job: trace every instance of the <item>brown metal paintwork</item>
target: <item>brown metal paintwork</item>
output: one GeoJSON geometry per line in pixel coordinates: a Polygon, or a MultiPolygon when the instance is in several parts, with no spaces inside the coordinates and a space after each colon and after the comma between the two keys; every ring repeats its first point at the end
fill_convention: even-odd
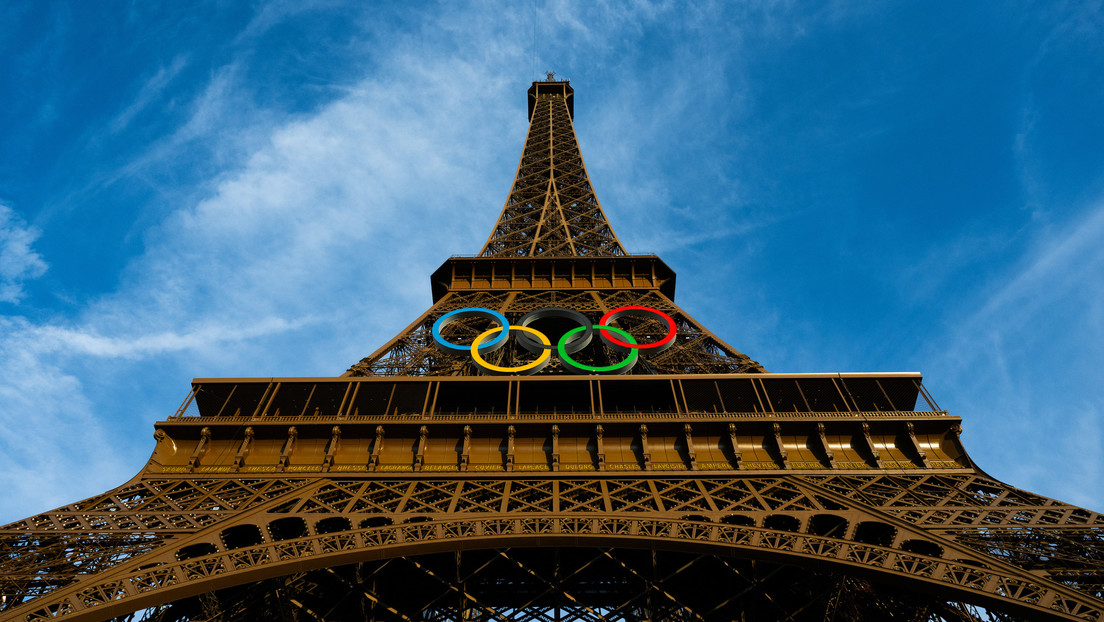
{"type": "Polygon", "coordinates": [[[432,600],[438,620],[494,610],[492,592],[472,595],[479,572],[460,578],[461,552],[484,551],[479,568],[509,568],[495,580],[521,583],[537,578],[552,601],[528,600],[572,620],[595,619],[594,608],[561,605],[592,600],[596,609],[614,596],[665,619],[852,619],[846,611],[874,614],[927,612],[945,619],[980,619],[963,602],[1034,619],[1104,620],[1104,516],[1016,489],[987,476],[969,458],[959,439],[961,419],[940,410],[914,373],[770,374],[673,304],[675,273],[654,255],[628,255],[611,228],[589,182],[573,128],[573,89],[552,77],[529,88],[530,127],[513,186],[493,231],[478,257],[449,259],[431,276],[434,306],[376,352],[335,378],[197,378],[177,413],[156,425],[152,458],[136,477],[116,490],[0,528],[0,620],[102,620],[149,607],[202,613],[215,606],[227,620],[282,616],[325,619],[302,603],[351,597],[382,617],[423,614],[392,590],[340,583],[336,566],[401,560],[419,571],[420,588],[444,585],[458,595],[456,608],[432,600]],[[434,319],[455,308],[484,305],[515,318],[537,307],[566,306],[592,317],[631,302],[651,305],[675,316],[679,324],[678,346],[627,376],[570,376],[555,366],[539,376],[477,376],[464,360],[440,355],[426,337],[434,319]],[[588,565],[601,563],[619,583],[573,596],[565,586],[588,565]],[[564,546],[594,553],[568,574],[544,577],[540,565],[564,546]],[[690,589],[657,560],[657,551],[679,555],[690,589]],[[430,555],[456,554],[455,578],[430,569],[430,555]],[[804,583],[826,587],[813,607],[789,591],[804,583]],[[635,549],[651,550],[651,579],[631,566],[635,549]],[[712,594],[708,586],[729,568],[733,596],[712,594]],[[240,601],[220,601],[215,591],[252,584],[240,601]],[[243,607],[272,596],[299,609],[243,607]],[[760,562],[783,563],[752,582],[745,579],[760,562]]]}

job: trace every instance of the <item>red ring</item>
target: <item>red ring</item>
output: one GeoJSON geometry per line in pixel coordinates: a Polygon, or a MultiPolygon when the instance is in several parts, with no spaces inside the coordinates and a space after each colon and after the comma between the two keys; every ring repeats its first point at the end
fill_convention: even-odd
{"type": "Polygon", "coordinates": [[[608,325],[612,315],[625,311],[642,311],[654,313],[665,319],[669,327],[669,333],[661,340],[656,342],[643,344],[629,344],[611,336],[608,330],[604,329],[599,330],[604,339],[613,344],[628,349],[646,349],[661,348],[674,340],[677,335],[677,328],[673,318],[660,310],[644,306],[623,306],[609,311],[600,318],[598,325],[608,325]]]}

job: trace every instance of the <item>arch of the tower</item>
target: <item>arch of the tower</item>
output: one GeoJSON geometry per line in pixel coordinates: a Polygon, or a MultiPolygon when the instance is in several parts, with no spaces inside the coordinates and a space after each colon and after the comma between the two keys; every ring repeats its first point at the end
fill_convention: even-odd
{"type": "MultiPolygon", "coordinates": [[[[228,527],[215,526],[142,557],[138,563],[67,590],[25,618],[106,619],[166,603],[279,577],[287,578],[320,571],[339,579],[333,568],[399,560],[423,571],[415,575],[455,597],[424,601],[393,592],[396,569],[387,570],[391,588],[361,588],[371,601],[382,607],[379,619],[411,619],[402,608],[432,606],[455,612],[461,608],[500,612],[497,619],[541,619],[509,617],[501,611],[557,606],[562,602],[589,610],[596,616],[565,619],[635,619],[626,612],[646,601],[679,613],[662,619],[708,619],[735,607],[761,607],[780,598],[824,598],[819,607],[822,616],[832,590],[845,590],[848,576],[898,586],[902,594],[925,593],[953,602],[968,602],[1037,619],[1096,619],[1100,612],[1087,607],[1075,597],[1013,569],[981,565],[962,553],[885,521],[860,520],[846,512],[779,512],[756,518],[736,512],[716,520],[694,515],[671,518],[622,515],[572,515],[506,516],[435,520],[427,516],[408,517],[401,522],[383,516],[299,515],[259,514],[228,527]],[[440,570],[442,554],[470,554],[483,550],[483,559],[504,560],[521,576],[531,578],[523,599],[515,591],[495,592],[502,579],[485,579],[476,563],[454,577],[440,570]],[[687,578],[649,576],[646,560],[642,567],[639,550],[682,558],[681,565],[662,564],[665,575],[684,566],[687,578]],[[714,583],[715,590],[688,590],[689,602],[673,585],[693,577],[714,583]],[[551,571],[546,563],[557,549],[571,549],[571,564],[551,571]],[[694,565],[729,568],[726,572],[704,570],[694,565]],[[795,581],[811,592],[797,596],[795,581]],[[592,572],[602,567],[609,576],[603,580],[592,572]],[[786,576],[785,582],[755,575],[786,576]],[[586,586],[606,581],[602,591],[586,586]]],[[[893,601],[880,596],[877,607],[891,606],[893,601]]],[[[415,589],[415,582],[400,585],[401,590],[415,589]]]]}

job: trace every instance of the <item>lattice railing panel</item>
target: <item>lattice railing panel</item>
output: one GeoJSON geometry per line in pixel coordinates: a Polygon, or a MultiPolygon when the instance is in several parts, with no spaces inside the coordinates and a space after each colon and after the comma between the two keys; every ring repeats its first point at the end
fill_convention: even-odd
{"type": "MultiPolygon", "coordinates": [[[[942,586],[970,600],[975,594],[993,606],[1014,605],[1014,609],[1050,614],[1067,619],[1093,620],[1104,613],[1101,600],[1016,569],[996,559],[980,566],[974,559],[956,560],[843,538],[706,522],[605,516],[591,519],[536,517],[522,520],[511,518],[481,518],[368,528],[242,548],[193,559],[144,566],[127,574],[81,585],[79,590],[39,609],[32,615],[47,615],[71,607],[74,600],[92,608],[128,596],[119,586],[140,586],[148,592],[180,587],[178,582],[216,582],[229,573],[253,573],[274,565],[325,562],[317,555],[340,554],[370,548],[424,543],[428,545],[458,538],[474,543],[481,538],[510,538],[536,535],[565,537],[578,546],[580,538],[597,538],[606,545],[580,564],[567,568],[547,568],[551,554],[523,560],[512,559],[509,547],[495,553],[513,565],[508,586],[491,580],[480,587],[480,573],[499,562],[493,557],[465,573],[458,565],[429,570],[430,577],[443,585],[465,585],[464,590],[411,591],[406,576],[387,577],[402,584],[404,591],[386,593],[393,600],[397,594],[417,594],[420,609],[442,604],[445,593],[464,598],[467,606],[500,612],[531,611],[549,589],[591,611],[626,612],[640,590],[649,591],[649,606],[669,606],[702,619],[711,619],[737,604],[746,612],[750,603],[740,595],[759,596],[781,588],[770,576],[746,576],[756,572],[756,564],[730,557],[717,566],[712,555],[691,555],[683,563],[636,567],[609,552],[620,538],[660,543],[692,542],[736,547],[748,551],[769,551],[798,559],[814,559],[861,568],[878,568],[880,573],[942,586]],[[711,585],[730,573],[736,584],[732,590],[702,591],[703,581],[711,585]],[[545,585],[542,591],[526,585],[530,579],[545,585]],[[708,559],[708,569],[695,569],[708,559]],[[679,586],[700,570],[702,574],[679,586]]],[[[800,595],[802,603],[819,602],[830,611],[840,603],[831,597],[832,590],[811,580],[808,570],[802,570],[801,581],[786,577],[784,584],[800,590],[815,590],[800,595]]],[[[886,606],[884,591],[871,594],[871,606],[886,606]]],[[[941,602],[912,590],[921,601],[932,607],[941,602]]],[[[415,568],[423,563],[404,556],[415,568]]],[[[396,612],[405,604],[392,600],[396,612]]],[[[794,616],[794,609],[782,607],[782,611],[794,616]]]]}
{"type": "Polygon", "coordinates": [[[808,480],[825,489],[906,519],[916,524],[951,527],[966,525],[989,526],[1104,526],[1104,516],[1084,509],[1020,490],[984,476],[967,473],[962,474],[912,475],[837,475],[825,477],[809,476],[808,480]]]}

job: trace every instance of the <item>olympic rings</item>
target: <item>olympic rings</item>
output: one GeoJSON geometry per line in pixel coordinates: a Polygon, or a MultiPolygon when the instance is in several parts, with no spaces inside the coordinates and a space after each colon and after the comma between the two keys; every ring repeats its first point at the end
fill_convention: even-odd
{"type": "Polygon", "coordinates": [[[621,351],[643,349],[648,349],[657,353],[668,349],[674,342],[677,333],[677,329],[674,319],[667,314],[653,308],[641,306],[625,306],[610,311],[603,315],[599,321],[600,325],[607,325],[625,315],[640,315],[651,313],[659,316],[668,324],[668,333],[664,338],[656,342],[645,344],[629,344],[610,336],[606,328],[599,329],[600,335],[603,341],[613,349],[621,351]]]}
{"type": "MultiPolygon", "coordinates": [[[[529,312],[518,321],[518,326],[528,326],[535,321],[554,318],[568,319],[575,322],[586,331],[582,337],[572,337],[566,345],[566,352],[575,353],[589,345],[593,337],[593,328],[589,319],[581,313],[572,309],[560,308],[546,308],[529,312]]],[[[526,332],[518,335],[518,343],[533,353],[546,349],[555,349],[556,347],[549,344],[543,346],[535,341],[526,332]]],[[[572,335],[578,332],[573,330],[572,335]]]]}
{"type": "MultiPolygon", "coordinates": [[[[509,322],[501,313],[485,308],[462,308],[447,313],[437,320],[432,327],[432,335],[436,346],[446,352],[463,353],[469,351],[469,346],[454,344],[444,339],[440,332],[444,327],[460,319],[482,315],[490,315],[502,328],[509,327],[509,322]]],[[[485,352],[492,352],[504,345],[507,337],[507,331],[503,331],[499,337],[481,346],[485,352]]]]}
{"type": "MultiPolygon", "coordinates": [[[[639,357],[639,351],[635,349],[630,350],[629,356],[621,362],[607,366],[600,367],[583,365],[571,359],[564,346],[564,342],[570,336],[588,327],[579,327],[570,330],[562,337],[557,347],[557,353],[567,369],[575,373],[597,373],[612,372],[618,374],[627,373],[635,364],[639,357]]],[[[636,344],[635,339],[627,332],[616,327],[601,325],[593,325],[593,328],[613,331],[620,334],[632,344],[636,344]]]]}
{"type": "Polygon", "coordinates": [[[511,325],[503,314],[490,309],[473,307],[458,309],[445,314],[433,324],[432,335],[435,345],[444,352],[455,355],[462,353],[470,356],[478,368],[486,372],[501,374],[534,374],[550,364],[554,350],[566,370],[575,373],[606,373],[623,374],[633,368],[642,353],[659,353],[672,346],[678,333],[674,318],[663,312],[646,306],[625,306],[608,311],[595,325],[579,311],[562,308],[544,308],[527,313],[515,325],[511,325]],[[668,332],[660,341],[641,343],[625,330],[610,325],[625,315],[657,316],[667,324],[668,332]],[[445,327],[459,320],[473,317],[486,317],[499,325],[481,332],[470,345],[455,344],[444,338],[441,333],[445,327]],[[539,356],[533,361],[512,367],[505,367],[489,363],[484,356],[503,347],[511,331],[517,331],[518,344],[526,350],[539,356]],[[575,361],[571,356],[588,346],[592,341],[595,329],[604,344],[614,351],[627,354],[622,361],[605,366],[592,366],[575,361]],[[566,319],[579,325],[564,333],[554,346],[547,335],[528,325],[541,319],[566,319]]]}
{"type": "MultiPolygon", "coordinates": [[[[480,334],[473,342],[470,347],[470,352],[473,360],[479,368],[490,372],[506,374],[513,373],[532,374],[542,369],[551,361],[551,350],[544,349],[539,357],[534,361],[527,364],[511,368],[496,366],[484,360],[478,351],[481,341],[491,334],[499,331],[506,333],[501,326],[490,329],[480,334]]],[[[516,330],[536,335],[544,346],[550,347],[551,344],[547,336],[535,329],[525,326],[510,326],[508,330],[516,330]]],[[[565,340],[561,339],[561,344],[565,340]]]]}

